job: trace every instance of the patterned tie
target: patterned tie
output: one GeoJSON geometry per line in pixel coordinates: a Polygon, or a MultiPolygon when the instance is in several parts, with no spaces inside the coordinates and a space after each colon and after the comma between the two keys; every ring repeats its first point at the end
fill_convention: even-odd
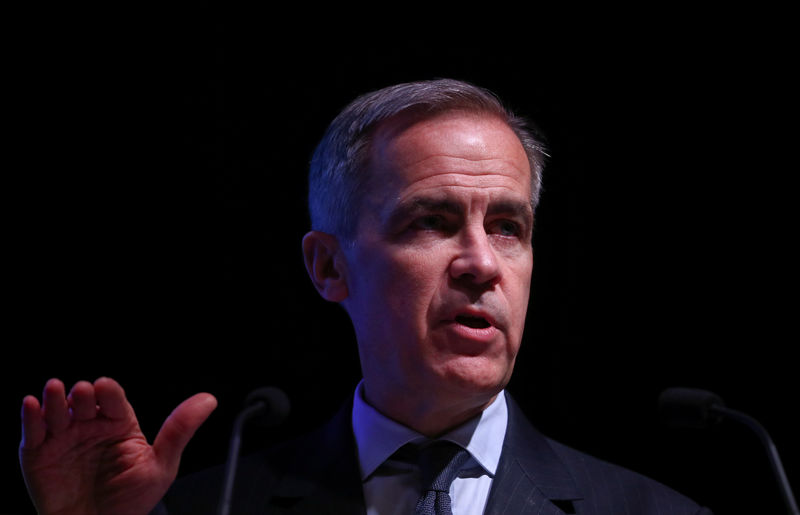
{"type": "Polygon", "coordinates": [[[445,441],[438,441],[419,450],[419,462],[422,493],[415,510],[415,515],[452,515],[451,501],[449,493],[450,485],[457,475],[461,467],[470,456],[468,452],[456,444],[445,441]]]}

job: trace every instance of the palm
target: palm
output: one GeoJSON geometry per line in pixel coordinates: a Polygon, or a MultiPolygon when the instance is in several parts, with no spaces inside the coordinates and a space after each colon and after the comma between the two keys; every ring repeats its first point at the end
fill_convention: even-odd
{"type": "Polygon", "coordinates": [[[96,408],[92,396],[86,394],[88,382],[75,387],[67,402],[71,408],[67,413],[69,418],[65,420],[63,410],[63,393],[59,396],[57,383],[50,382],[45,390],[44,409],[38,409],[38,402],[30,397],[25,399],[23,410],[24,437],[20,450],[20,460],[29,491],[40,513],[86,513],[143,514],[149,512],[165,492],[176,475],[181,452],[192,435],[216,404],[211,396],[200,394],[182,403],[165,423],[152,447],[147,441],[140,429],[134,413],[117,384],[110,380],[100,380],[95,384],[98,398],[96,408]],[[90,402],[96,415],[92,418],[90,409],[80,404],[90,402]]]}

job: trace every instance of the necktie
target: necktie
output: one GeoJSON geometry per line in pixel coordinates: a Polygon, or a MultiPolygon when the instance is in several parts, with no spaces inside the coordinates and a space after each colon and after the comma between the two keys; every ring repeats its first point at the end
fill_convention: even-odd
{"type": "Polygon", "coordinates": [[[447,441],[439,441],[419,450],[419,462],[422,493],[415,510],[415,515],[452,515],[451,502],[449,491],[450,485],[457,475],[459,470],[469,457],[469,453],[458,445],[447,441]]]}

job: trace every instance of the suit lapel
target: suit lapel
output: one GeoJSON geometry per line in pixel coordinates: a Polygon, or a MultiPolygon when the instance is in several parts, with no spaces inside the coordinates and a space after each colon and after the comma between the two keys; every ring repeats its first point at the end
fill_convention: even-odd
{"type": "MultiPolygon", "coordinates": [[[[366,514],[350,417],[352,409],[351,403],[346,403],[336,416],[318,431],[300,440],[289,454],[293,459],[287,468],[288,472],[278,479],[272,498],[272,505],[278,508],[278,513],[317,514],[366,514]]],[[[544,436],[531,425],[510,395],[506,394],[508,409],[508,424],[501,457],[484,513],[489,515],[529,513],[544,515],[561,515],[572,512],[572,501],[581,499],[570,473],[551,448],[544,436]]]]}
{"type": "Polygon", "coordinates": [[[573,479],[568,470],[557,457],[543,436],[530,424],[512,398],[507,393],[506,398],[508,406],[508,425],[503,445],[503,450],[487,503],[486,514],[514,514],[518,513],[557,514],[570,513],[571,501],[580,499],[573,479]]]}

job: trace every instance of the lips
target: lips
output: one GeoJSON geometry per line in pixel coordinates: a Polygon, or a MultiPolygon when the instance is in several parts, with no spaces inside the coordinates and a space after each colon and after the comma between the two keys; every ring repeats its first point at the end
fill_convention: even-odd
{"type": "Polygon", "coordinates": [[[461,306],[450,311],[442,320],[445,323],[452,326],[476,330],[493,330],[502,329],[502,325],[494,312],[487,309],[471,306],[461,306]]]}
{"type": "Polygon", "coordinates": [[[468,303],[458,299],[454,299],[439,310],[438,321],[433,323],[447,335],[447,341],[452,345],[451,349],[468,354],[480,354],[484,352],[506,334],[508,323],[503,307],[491,299],[487,298],[478,303],[468,303]]]}
{"type": "Polygon", "coordinates": [[[457,315],[453,320],[457,323],[471,328],[480,329],[484,329],[492,326],[492,324],[485,318],[481,316],[465,315],[457,315]]]}

